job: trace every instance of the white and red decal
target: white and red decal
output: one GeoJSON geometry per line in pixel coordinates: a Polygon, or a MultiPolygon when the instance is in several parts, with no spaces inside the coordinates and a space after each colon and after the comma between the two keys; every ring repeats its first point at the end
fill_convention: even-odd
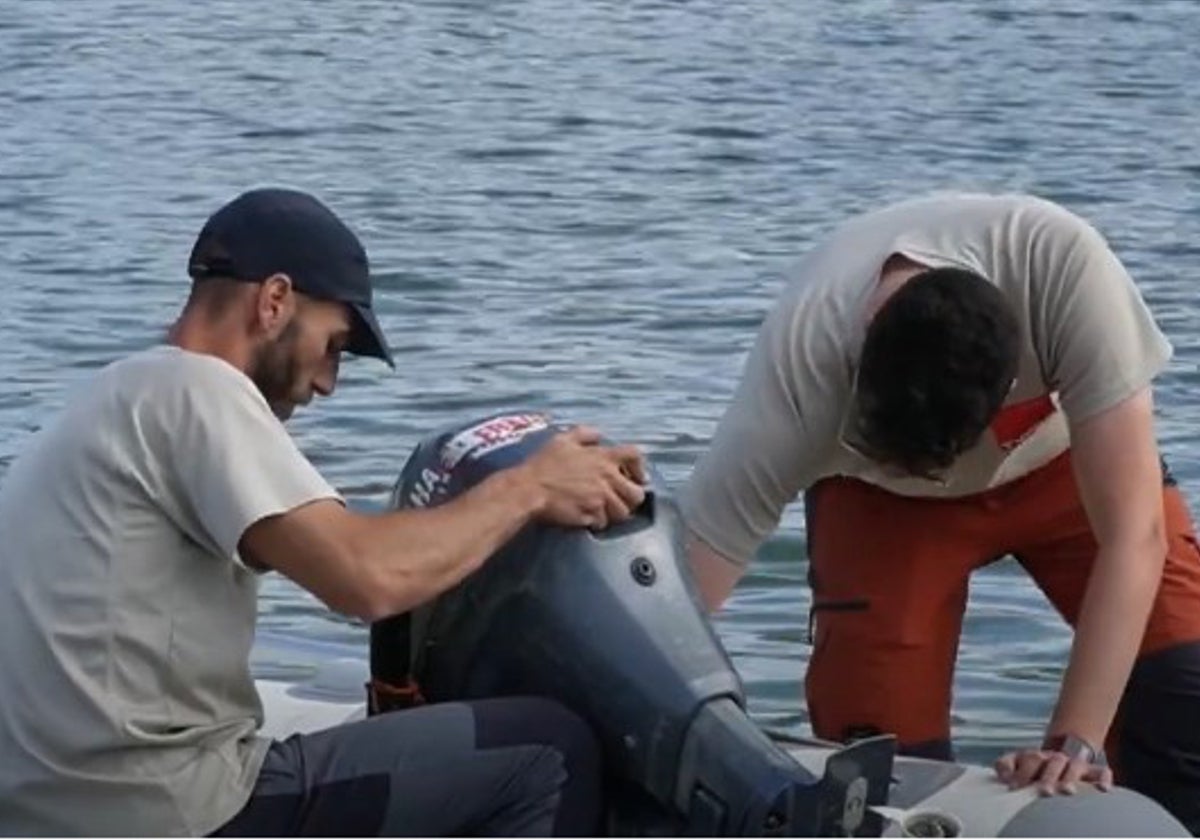
{"type": "Polygon", "coordinates": [[[453,470],[466,456],[478,457],[517,442],[530,433],[549,427],[549,418],[544,414],[527,413],[497,416],[461,431],[443,446],[441,452],[441,464],[444,470],[453,470]]]}

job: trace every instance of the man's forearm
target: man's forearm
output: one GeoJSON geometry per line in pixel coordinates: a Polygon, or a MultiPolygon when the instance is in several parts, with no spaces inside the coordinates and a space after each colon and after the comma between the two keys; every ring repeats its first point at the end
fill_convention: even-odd
{"type": "Polygon", "coordinates": [[[371,570],[378,586],[381,603],[377,608],[386,615],[406,610],[435,596],[463,579],[530,521],[544,503],[540,488],[518,467],[493,475],[460,497],[444,505],[429,509],[396,511],[372,518],[360,532],[356,552],[361,568],[371,570]]]}
{"type": "Polygon", "coordinates": [[[689,530],[686,539],[686,546],[691,572],[699,590],[704,605],[708,612],[716,612],[729,596],[744,573],[746,568],[723,556],[705,542],[693,532],[689,530]]]}
{"type": "Polygon", "coordinates": [[[1053,734],[1068,733],[1084,739],[1097,748],[1101,747],[1115,714],[1138,652],[1150,611],[1160,582],[1166,547],[1158,534],[1141,540],[1100,548],[1077,621],[1074,643],[1057,704],[1048,731],[1053,734]]]}

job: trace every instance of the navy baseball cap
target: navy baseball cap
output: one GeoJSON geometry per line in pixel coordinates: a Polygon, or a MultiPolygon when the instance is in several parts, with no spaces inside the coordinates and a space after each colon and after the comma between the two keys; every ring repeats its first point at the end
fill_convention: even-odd
{"type": "Polygon", "coordinates": [[[193,279],[222,278],[258,283],[277,273],[287,274],[295,290],[314,298],[345,303],[350,307],[354,321],[346,350],[354,354],[379,358],[395,367],[390,350],[372,308],[372,288],[367,255],[356,235],[327,207],[310,194],[282,188],[264,188],[245,192],[215,212],[202,228],[189,258],[188,273],[193,279]]]}

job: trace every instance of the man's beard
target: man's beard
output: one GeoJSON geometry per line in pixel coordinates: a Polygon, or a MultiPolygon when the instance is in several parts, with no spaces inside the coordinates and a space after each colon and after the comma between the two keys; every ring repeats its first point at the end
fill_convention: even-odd
{"type": "Polygon", "coordinates": [[[294,352],[298,331],[297,322],[293,319],[287,325],[277,339],[259,349],[250,365],[249,375],[279,419],[286,420],[293,412],[295,405],[295,395],[299,390],[299,365],[294,352]]]}

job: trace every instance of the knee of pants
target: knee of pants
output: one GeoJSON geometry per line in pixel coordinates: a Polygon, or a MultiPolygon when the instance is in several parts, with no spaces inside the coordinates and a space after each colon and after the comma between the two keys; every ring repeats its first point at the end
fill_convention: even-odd
{"type": "Polygon", "coordinates": [[[543,699],[539,704],[542,707],[534,712],[543,730],[546,741],[554,746],[563,754],[569,769],[580,764],[598,762],[600,751],[598,740],[594,731],[582,717],[560,703],[543,699]]]}
{"type": "Polygon", "coordinates": [[[602,793],[600,748],[595,734],[583,719],[559,703],[544,698],[518,697],[475,703],[477,740],[480,748],[503,745],[517,745],[530,752],[519,782],[522,790],[521,801],[541,804],[553,810],[553,830],[556,835],[590,836],[596,833],[600,818],[602,793]]]}
{"type": "Polygon", "coordinates": [[[476,741],[479,748],[525,744],[542,744],[554,747],[564,760],[568,772],[572,777],[599,774],[600,752],[597,737],[589,725],[578,715],[557,701],[542,697],[507,697],[474,704],[476,723],[476,741]]]}
{"type": "Polygon", "coordinates": [[[818,636],[806,677],[806,694],[814,735],[839,742],[874,734],[895,734],[904,754],[950,759],[950,709],[956,636],[930,638],[923,644],[894,644],[847,631],[837,616],[826,624],[818,636]]]}
{"type": "Polygon", "coordinates": [[[525,798],[532,800],[545,796],[558,795],[568,780],[565,757],[559,749],[550,745],[532,744],[523,748],[525,760],[521,771],[517,777],[517,782],[525,793],[525,798]]]}

